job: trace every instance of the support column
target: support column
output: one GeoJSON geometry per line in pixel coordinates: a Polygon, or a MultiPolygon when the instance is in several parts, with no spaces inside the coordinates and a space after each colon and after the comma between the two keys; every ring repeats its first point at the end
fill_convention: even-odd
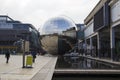
{"type": "Polygon", "coordinates": [[[111,47],[111,60],[113,60],[114,62],[115,58],[115,32],[114,28],[111,28],[110,31],[110,35],[111,47]]]}
{"type": "Polygon", "coordinates": [[[86,55],[87,51],[87,42],[85,38],[85,46],[84,55],[86,55]]]}
{"type": "Polygon", "coordinates": [[[92,45],[92,38],[90,38],[90,52],[92,57],[92,48],[93,50],[92,45]]]}
{"type": "Polygon", "coordinates": [[[100,34],[98,32],[97,38],[98,50],[97,48],[98,52],[98,57],[101,58],[101,52],[100,54],[101,50],[100,52],[101,47],[100,43],[101,44],[100,38],[100,34]]]}

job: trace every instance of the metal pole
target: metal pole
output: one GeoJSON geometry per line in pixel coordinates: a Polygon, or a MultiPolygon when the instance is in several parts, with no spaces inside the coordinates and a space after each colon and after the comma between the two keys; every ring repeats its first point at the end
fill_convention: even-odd
{"type": "Polygon", "coordinates": [[[27,38],[25,38],[25,34],[26,36],[27,37],[28,33],[23,33],[24,35],[24,39],[23,43],[24,41],[23,45],[24,43],[23,48],[23,67],[21,68],[25,68],[25,41],[27,38]]]}
{"type": "Polygon", "coordinates": [[[23,67],[21,68],[25,68],[25,40],[23,40],[23,67]]]}

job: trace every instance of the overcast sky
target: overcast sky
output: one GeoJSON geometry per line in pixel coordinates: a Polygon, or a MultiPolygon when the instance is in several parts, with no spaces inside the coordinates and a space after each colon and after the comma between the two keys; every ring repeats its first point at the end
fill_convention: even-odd
{"type": "Polygon", "coordinates": [[[23,22],[24,23],[30,23],[34,25],[37,29],[40,28],[41,28],[45,21],[46,21],[51,18],[63,15],[70,17],[75,23],[83,23],[84,21],[84,20],[91,11],[99,1],[100,0],[0,0],[0,14],[2,15],[6,15],[6,14],[15,20],[18,20],[23,22]]]}

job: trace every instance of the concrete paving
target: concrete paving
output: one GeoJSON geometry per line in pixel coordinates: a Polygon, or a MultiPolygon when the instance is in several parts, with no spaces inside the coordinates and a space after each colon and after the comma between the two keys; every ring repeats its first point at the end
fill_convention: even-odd
{"type": "MultiPolygon", "coordinates": [[[[22,55],[11,55],[10,59],[8,64],[6,64],[6,59],[4,55],[0,55],[0,80],[51,80],[54,72],[55,70],[55,73],[62,73],[60,74],[64,73],[62,74],[67,73],[67,74],[69,73],[86,74],[84,73],[94,74],[98,73],[98,74],[102,73],[100,74],[109,74],[107,73],[111,74],[110,73],[114,74],[112,73],[116,74],[120,74],[120,70],[82,70],[84,69],[80,70],[70,69],[71,70],[67,69],[59,69],[53,70],[55,69],[55,65],[57,60],[57,57],[49,57],[49,55],[47,56],[37,56],[36,61],[33,65],[32,64],[33,68],[24,68],[23,70],[22,65],[22,55]]],[[[89,58],[101,61],[117,64],[119,64],[120,62],[114,62],[110,60],[102,59],[95,58],[87,56],[87,58],[89,58]]]]}
{"type": "Polygon", "coordinates": [[[11,55],[10,59],[8,64],[6,64],[6,60],[4,55],[0,55],[0,80],[50,80],[52,77],[52,73],[53,75],[55,65],[57,60],[57,57],[37,56],[36,61],[36,62],[32,64],[33,68],[24,68],[23,70],[22,65],[22,56],[18,55],[11,55]],[[41,78],[45,77],[44,79],[40,79],[40,77],[36,76],[39,74],[37,73],[44,73],[41,75],[45,75],[41,77],[41,78]],[[48,79],[46,79],[46,77],[50,78],[48,79]],[[50,67],[45,67],[48,66],[50,67]],[[47,75],[46,74],[47,72],[47,75]]]}
{"type": "Polygon", "coordinates": [[[86,75],[95,74],[119,74],[120,76],[120,70],[111,70],[101,69],[103,70],[99,69],[90,69],[92,70],[88,69],[89,70],[85,69],[56,69],[54,72],[54,74],[88,74],[86,75]]]}
{"type": "Polygon", "coordinates": [[[39,71],[32,79],[33,80],[51,80],[52,78],[55,67],[56,61],[53,57],[50,62],[49,60],[49,63],[48,63],[41,69],[39,71]]]}

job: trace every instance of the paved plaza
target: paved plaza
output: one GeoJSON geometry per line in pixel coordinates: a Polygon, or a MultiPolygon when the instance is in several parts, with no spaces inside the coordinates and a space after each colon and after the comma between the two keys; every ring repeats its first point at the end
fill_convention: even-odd
{"type": "Polygon", "coordinates": [[[10,59],[8,64],[6,64],[6,60],[4,55],[0,55],[0,80],[51,80],[53,72],[54,72],[54,68],[57,60],[57,57],[53,57],[41,56],[37,56],[36,61],[36,62],[32,64],[33,68],[24,68],[23,70],[22,65],[22,55],[11,55],[10,59]],[[40,77],[37,77],[41,75],[44,75],[40,77]]]}
{"type": "MultiPolygon", "coordinates": [[[[36,60],[35,61],[32,66],[34,68],[24,68],[23,70],[22,65],[22,59],[23,59],[22,55],[11,55],[8,65],[6,62],[6,60],[5,55],[0,55],[0,80],[51,80],[54,72],[55,71],[55,73],[76,73],[80,74],[87,73],[96,73],[94,74],[99,73],[97,74],[102,73],[108,73],[106,74],[111,73],[120,74],[120,70],[76,70],[74,69],[70,70],[72,69],[68,70],[70,69],[64,70],[65,69],[60,70],[62,69],[58,70],[60,69],[55,70],[55,65],[57,60],[57,57],[50,57],[49,55],[45,56],[37,56],[36,60]]],[[[108,60],[101,59],[98,61],[109,62],[107,63],[118,64],[119,66],[120,62],[115,62],[108,60]]],[[[96,58],[86,57],[88,58],[96,60],[99,60],[96,58]]]]}

